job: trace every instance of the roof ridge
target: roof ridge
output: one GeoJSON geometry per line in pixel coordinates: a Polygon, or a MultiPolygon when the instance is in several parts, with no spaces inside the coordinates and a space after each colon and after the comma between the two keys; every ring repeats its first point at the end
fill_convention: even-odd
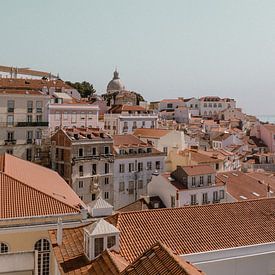
{"type": "Polygon", "coordinates": [[[34,188],[34,187],[27,184],[26,183],[19,180],[9,175],[4,172],[1,172],[0,170],[0,174],[1,174],[15,181],[16,181],[16,182],[28,187],[29,188],[38,192],[41,194],[42,194],[55,200],[56,200],[64,205],[66,205],[66,206],[71,208],[79,212],[81,211],[77,208],[72,206],[73,205],[69,205],[69,204],[64,202],[57,198],[38,189],[34,188]]]}
{"type": "MultiPolygon", "coordinates": [[[[146,212],[169,211],[174,211],[180,209],[198,208],[202,208],[202,207],[206,208],[215,207],[223,205],[227,205],[238,204],[249,203],[262,200],[275,200],[275,197],[272,197],[268,198],[261,198],[249,199],[242,201],[227,202],[223,203],[219,203],[204,205],[194,205],[178,207],[170,208],[164,208],[152,209],[136,210],[132,211],[124,212],[117,213],[111,216],[112,217],[116,215],[118,215],[118,220],[120,219],[120,216],[129,214],[142,213],[146,212]]],[[[118,224],[120,222],[117,222],[117,223],[118,224]]]]}

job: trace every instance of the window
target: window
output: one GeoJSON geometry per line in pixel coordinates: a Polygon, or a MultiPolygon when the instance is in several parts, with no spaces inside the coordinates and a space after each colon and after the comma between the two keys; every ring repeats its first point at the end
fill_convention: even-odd
{"type": "Polygon", "coordinates": [[[36,133],[36,139],[41,139],[42,137],[42,131],[41,130],[37,130],[36,133]]]}
{"type": "Polygon", "coordinates": [[[107,185],[109,184],[109,178],[107,177],[105,178],[104,179],[104,184],[107,185]]]}
{"type": "Polygon", "coordinates": [[[29,123],[33,122],[32,121],[33,116],[31,115],[27,115],[27,122],[29,123]]]}
{"type": "Polygon", "coordinates": [[[202,176],[200,176],[200,186],[203,186],[204,182],[204,177],[202,176]]]}
{"type": "Polygon", "coordinates": [[[82,200],[83,200],[83,196],[81,195],[78,197],[82,200]]]}
{"type": "Polygon", "coordinates": [[[14,122],[14,116],[12,115],[8,115],[7,118],[7,125],[9,126],[13,126],[14,122]]]}
{"type": "Polygon", "coordinates": [[[96,198],[96,194],[92,194],[92,200],[93,202],[96,198]]]}
{"type": "Polygon", "coordinates": [[[35,243],[35,245],[34,249],[38,251],[38,274],[41,275],[49,275],[50,273],[50,245],[49,241],[45,239],[41,239],[35,243]]]}
{"type": "Polygon", "coordinates": [[[38,113],[42,113],[42,101],[36,101],[36,112],[38,113]]]}
{"type": "Polygon", "coordinates": [[[207,107],[207,103],[204,103],[204,107],[207,107]]]}
{"type": "Polygon", "coordinates": [[[13,155],[13,149],[7,149],[6,152],[8,154],[13,155]]]}
{"type": "Polygon", "coordinates": [[[207,179],[207,183],[210,184],[211,184],[211,175],[208,175],[207,179]]]}
{"type": "Polygon", "coordinates": [[[104,149],[104,154],[109,154],[110,150],[109,146],[105,146],[104,149]]]}
{"type": "Polygon", "coordinates": [[[7,132],[7,140],[9,141],[13,141],[14,139],[14,132],[7,132]]]}
{"type": "Polygon", "coordinates": [[[14,112],[14,100],[8,100],[7,104],[8,106],[8,112],[14,112]]]}
{"type": "Polygon", "coordinates": [[[192,187],[196,187],[196,178],[194,177],[192,177],[192,187]]]}
{"type": "Polygon", "coordinates": [[[220,103],[218,103],[218,107],[222,107],[222,104],[220,103]]]}
{"type": "Polygon", "coordinates": [[[216,163],[216,170],[219,170],[219,165],[220,164],[216,163]]]}
{"type": "Polygon", "coordinates": [[[108,174],[109,172],[109,164],[107,163],[105,163],[105,174],[108,174]]]}
{"type": "Polygon", "coordinates": [[[27,111],[28,113],[32,113],[33,111],[33,101],[27,101],[27,111]]]}
{"type": "Polygon", "coordinates": [[[171,208],[174,208],[175,206],[175,196],[171,196],[171,208]]]}
{"type": "Polygon", "coordinates": [[[125,164],[120,164],[119,167],[119,173],[124,173],[125,171],[125,164]]]}
{"type": "Polygon", "coordinates": [[[78,156],[81,157],[85,156],[84,155],[83,150],[84,152],[83,148],[79,148],[78,152],[78,156]]]}
{"type": "Polygon", "coordinates": [[[93,147],[92,150],[92,154],[93,156],[97,155],[97,152],[96,147],[93,147]]]}
{"type": "Polygon", "coordinates": [[[146,127],[145,126],[145,121],[142,121],[142,128],[146,127]]]}
{"type": "Polygon", "coordinates": [[[83,112],[81,112],[80,116],[81,120],[85,120],[85,113],[83,112]]]}
{"type": "Polygon", "coordinates": [[[173,104],[172,103],[168,103],[167,105],[167,109],[172,109],[173,108],[173,104]]]}
{"type": "Polygon", "coordinates": [[[156,161],[156,169],[159,170],[160,168],[160,161],[156,161]]]}
{"type": "Polygon", "coordinates": [[[163,147],[163,152],[167,154],[168,150],[168,148],[167,147],[163,147]]]}
{"type": "Polygon", "coordinates": [[[109,199],[109,192],[104,192],[104,199],[107,200],[109,199]]]}
{"type": "Polygon", "coordinates": [[[2,254],[3,253],[7,253],[9,250],[8,245],[2,242],[0,244],[0,253],[2,254]]]}
{"type": "Polygon", "coordinates": [[[209,103],[208,106],[211,107],[212,107],[212,103],[209,103]]]}
{"type": "Polygon", "coordinates": [[[119,192],[123,192],[125,188],[125,183],[124,182],[120,182],[119,185],[119,192]]]}
{"type": "Polygon", "coordinates": [[[32,149],[31,148],[27,148],[26,151],[26,160],[31,161],[32,159],[32,149]]]}
{"type": "Polygon", "coordinates": [[[152,170],[152,162],[150,161],[148,162],[147,163],[147,170],[152,170]]]}
{"type": "Polygon", "coordinates": [[[96,164],[92,164],[92,175],[96,175],[97,173],[97,165],[96,164]]]}
{"type": "Polygon", "coordinates": [[[208,194],[207,193],[203,193],[203,199],[202,204],[207,204],[208,202],[208,194]]]}
{"type": "Polygon", "coordinates": [[[36,118],[36,122],[42,122],[42,115],[37,115],[36,118]]]}
{"type": "Polygon", "coordinates": [[[136,129],[137,127],[137,122],[135,120],[133,123],[133,127],[131,128],[136,129]]]}
{"type": "Polygon", "coordinates": [[[32,143],[33,135],[33,131],[27,131],[27,144],[31,144],[32,143]]]}
{"type": "Polygon", "coordinates": [[[218,200],[218,191],[214,191],[213,194],[213,202],[217,202],[218,200]]]}
{"type": "Polygon", "coordinates": [[[113,247],[116,243],[116,237],[114,236],[108,236],[107,239],[107,248],[109,248],[113,247]]]}
{"type": "Polygon", "coordinates": [[[138,180],[138,189],[143,189],[143,180],[138,180]]]}
{"type": "Polygon", "coordinates": [[[134,170],[134,163],[129,163],[129,172],[135,171],[134,170]]]}
{"type": "Polygon", "coordinates": [[[196,194],[192,194],[191,197],[191,205],[196,205],[197,203],[196,194]]]}
{"type": "Polygon", "coordinates": [[[128,189],[129,193],[130,194],[134,194],[134,181],[129,181],[129,189],[128,187],[129,191],[128,189]]]}
{"type": "Polygon", "coordinates": [[[96,257],[102,253],[104,248],[104,238],[95,238],[94,241],[95,246],[94,247],[94,256],[96,257]]]}
{"type": "Polygon", "coordinates": [[[88,115],[88,119],[91,120],[92,118],[92,114],[93,116],[92,112],[89,112],[88,115]]]}
{"type": "Polygon", "coordinates": [[[221,190],[219,191],[220,199],[224,199],[224,190],[221,190]]]}
{"type": "Polygon", "coordinates": [[[76,123],[76,119],[77,115],[76,112],[73,112],[71,116],[71,121],[72,123],[76,123]]]}
{"type": "Polygon", "coordinates": [[[83,188],[83,181],[79,181],[79,188],[83,188]]]}
{"type": "Polygon", "coordinates": [[[83,174],[83,166],[81,164],[79,167],[79,176],[83,176],[84,172],[83,174]]]}
{"type": "Polygon", "coordinates": [[[143,164],[144,163],[140,162],[138,164],[138,172],[143,171],[143,164]]]}
{"type": "Polygon", "coordinates": [[[68,119],[68,112],[64,112],[63,115],[63,119],[66,120],[68,119]]]}

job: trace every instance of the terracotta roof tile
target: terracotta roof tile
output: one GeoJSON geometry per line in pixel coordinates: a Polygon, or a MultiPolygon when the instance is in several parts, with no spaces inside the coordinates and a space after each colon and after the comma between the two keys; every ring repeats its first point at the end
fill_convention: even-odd
{"type": "Polygon", "coordinates": [[[143,128],[139,128],[135,130],[133,134],[138,137],[151,138],[159,138],[166,135],[171,132],[171,130],[163,129],[159,129],[143,128]]]}
{"type": "Polygon", "coordinates": [[[182,170],[189,176],[201,175],[215,173],[215,171],[213,167],[208,165],[192,165],[190,166],[181,166],[182,170]]]}

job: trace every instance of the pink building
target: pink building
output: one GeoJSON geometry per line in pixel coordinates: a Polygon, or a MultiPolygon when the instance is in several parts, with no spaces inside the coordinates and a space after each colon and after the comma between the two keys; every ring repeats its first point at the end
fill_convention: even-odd
{"type": "Polygon", "coordinates": [[[259,137],[267,146],[270,152],[275,152],[275,125],[273,124],[260,124],[258,129],[258,133],[259,137]]]}
{"type": "Polygon", "coordinates": [[[58,128],[65,127],[78,127],[76,128],[85,127],[98,128],[98,123],[99,107],[96,105],[92,105],[85,101],[80,100],[76,100],[72,98],[66,94],[62,93],[55,93],[55,98],[52,99],[49,105],[49,127],[51,131],[53,131],[58,128]]]}

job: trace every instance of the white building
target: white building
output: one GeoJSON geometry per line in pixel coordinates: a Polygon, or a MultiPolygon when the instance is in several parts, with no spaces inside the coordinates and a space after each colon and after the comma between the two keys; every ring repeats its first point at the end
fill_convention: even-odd
{"type": "Polygon", "coordinates": [[[198,205],[223,202],[226,202],[226,195],[224,183],[216,184],[216,173],[212,166],[204,165],[197,165],[195,166],[178,166],[176,170],[171,173],[167,173],[152,177],[152,181],[148,185],[148,196],[159,196],[160,198],[167,207],[179,207],[191,205],[198,205]]]}
{"type": "Polygon", "coordinates": [[[189,109],[186,107],[179,107],[175,109],[174,114],[175,121],[178,123],[183,123],[188,124],[191,117],[191,113],[189,109]]]}
{"type": "Polygon", "coordinates": [[[174,111],[176,108],[180,107],[184,107],[185,105],[183,98],[179,98],[177,99],[164,99],[159,102],[159,110],[160,112],[165,110],[166,111],[174,111]]]}
{"type": "Polygon", "coordinates": [[[42,146],[42,140],[47,136],[48,130],[48,105],[50,97],[38,91],[26,90],[13,90],[9,89],[7,90],[1,90],[0,95],[0,153],[6,152],[27,160],[36,161],[40,161],[42,146]]]}
{"type": "Polygon", "coordinates": [[[49,125],[51,132],[58,128],[67,127],[83,127],[98,128],[98,123],[99,107],[95,105],[92,105],[87,102],[73,99],[73,98],[65,93],[54,93],[49,106],[49,125]]]}
{"type": "Polygon", "coordinates": [[[222,98],[215,96],[206,96],[208,97],[204,97],[200,98],[200,114],[202,117],[206,117],[218,119],[220,116],[222,111],[229,109],[236,108],[236,102],[234,99],[226,98],[222,98]]]}
{"type": "Polygon", "coordinates": [[[190,114],[193,116],[199,116],[200,114],[200,103],[199,99],[192,97],[193,98],[188,98],[184,99],[185,105],[189,110],[190,114]]]}
{"type": "Polygon", "coordinates": [[[116,135],[113,137],[114,143],[114,152],[115,156],[114,165],[114,208],[118,209],[139,199],[141,195],[146,195],[148,181],[150,183],[153,172],[162,172],[164,169],[164,162],[165,154],[157,150],[150,144],[144,142],[132,135],[116,135]]]}
{"type": "Polygon", "coordinates": [[[116,105],[111,108],[108,112],[109,113],[104,115],[104,127],[106,131],[110,134],[120,134],[124,133],[128,134],[132,133],[135,129],[140,128],[157,128],[157,122],[158,116],[148,111],[144,108],[140,106],[120,105],[116,105]]]}

